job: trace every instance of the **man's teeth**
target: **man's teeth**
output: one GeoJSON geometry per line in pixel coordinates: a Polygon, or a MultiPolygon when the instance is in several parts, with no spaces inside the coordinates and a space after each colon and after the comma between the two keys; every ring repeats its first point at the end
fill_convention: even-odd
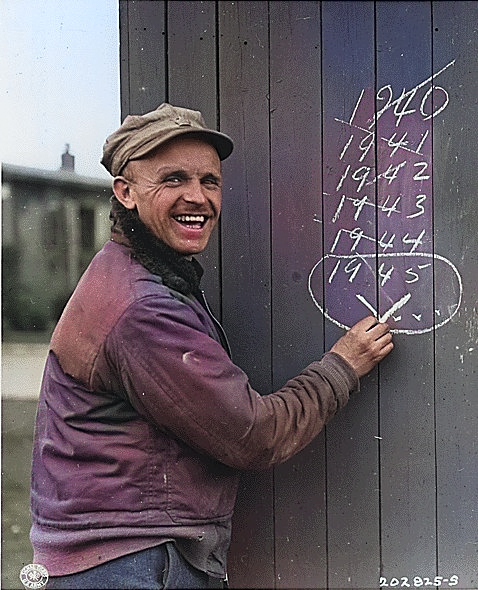
{"type": "Polygon", "coordinates": [[[203,215],[179,215],[181,216],[176,216],[175,219],[180,222],[187,222],[204,223],[205,221],[205,216],[203,215]]]}

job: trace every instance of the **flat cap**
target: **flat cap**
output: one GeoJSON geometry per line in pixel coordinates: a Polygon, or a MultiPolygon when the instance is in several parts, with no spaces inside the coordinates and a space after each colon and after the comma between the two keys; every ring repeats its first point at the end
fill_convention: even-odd
{"type": "Polygon", "coordinates": [[[216,149],[221,160],[226,159],[231,153],[233,149],[233,141],[229,136],[207,127],[201,112],[171,105],[167,103],[163,103],[155,110],[142,115],[128,115],[120,127],[107,138],[103,148],[103,156],[101,162],[112,176],[119,175],[129,160],[134,160],[142,158],[166,142],[181,135],[192,134],[202,138],[216,149]]]}

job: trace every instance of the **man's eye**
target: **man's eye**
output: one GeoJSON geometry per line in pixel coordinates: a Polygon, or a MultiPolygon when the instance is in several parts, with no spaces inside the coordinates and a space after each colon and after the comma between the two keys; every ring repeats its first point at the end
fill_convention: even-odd
{"type": "Polygon", "coordinates": [[[219,186],[219,180],[213,177],[208,177],[203,180],[204,185],[205,184],[219,186]]]}
{"type": "Polygon", "coordinates": [[[181,182],[182,180],[183,179],[178,176],[168,176],[165,180],[165,182],[172,184],[177,184],[181,182]]]}

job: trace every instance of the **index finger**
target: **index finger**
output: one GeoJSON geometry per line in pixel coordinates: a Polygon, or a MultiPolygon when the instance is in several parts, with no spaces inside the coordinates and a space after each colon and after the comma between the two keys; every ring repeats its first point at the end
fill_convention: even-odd
{"type": "Polygon", "coordinates": [[[376,317],[372,316],[367,316],[355,324],[354,328],[358,330],[362,330],[362,329],[366,332],[375,332],[371,335],[376,339],[378,339],[391,330],[388,324],[384,322],[380,322],[376,317]]]}
{"type": "Polygon", "coordinates": [[[390,327],[387,323],[383,322],[380,322],[376,320],[374,325],[367,329],[368,332],[372,332],[372,336],[377,340],[390,332],[390,327]]]}
{"type": "Polygon", "coordinates": [[[376,317],[372,316],[367,316],[361,320],[360,320],[350,329],[368,331],[372,329],[373,327],[379,323],[376,317]]]}

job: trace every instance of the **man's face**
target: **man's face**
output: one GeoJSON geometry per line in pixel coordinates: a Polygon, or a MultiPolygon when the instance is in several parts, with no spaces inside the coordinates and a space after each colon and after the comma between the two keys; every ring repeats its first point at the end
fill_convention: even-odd
{"type": "Polygon", "coordinates": [[[221,187],[222,183],[220,159],[214,147],[200,139],[180,137],[172,140],[148,156],[139,160],[130,161],[124,171],[129,199],[128,203],[122,202],[129,208],[137,208],[140,219],[157,237],[179,253],[185,255],[197,254],[205,249],[220,214],[222,196],[221,187]]]}

